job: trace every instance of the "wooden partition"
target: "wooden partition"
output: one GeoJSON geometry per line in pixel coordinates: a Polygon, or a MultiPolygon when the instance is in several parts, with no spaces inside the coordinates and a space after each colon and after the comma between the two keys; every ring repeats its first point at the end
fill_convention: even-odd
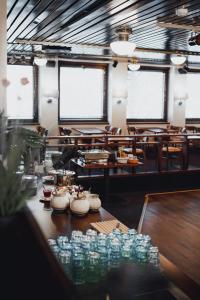
{"type": "MultiPolygon", "coordinates": [[[[154,151],[154,158],[156,166],[154,172],[166,172],[170,170],[171,161],[175,158],[179,159],[180,171],[187,171],[189,166],[188,163],[189,162],[190,148],[196,145],[200,145],[200,134],[197,133],[193,134],[178,133],[176,134],[163,133],[161,134],[146,134],[120,135],[116,136],[104,134],[92,135],[76,135],[70,136],[70,143],[66,144],[59,143],[61,140],[65,141],[68,136],[49,136],[45,137],[46,142],[46,147],[49,148],[62,147],[63,149],[66,147],[77,147],[77,149],[95,149],[116,150],[120,147],[132,149],[132,153],[135,154],[138,148],[142,148],[144,152],[148,154],[151,150],[154,151]],[[55,140],[59,140],[56,145],[55,140]]],[[[144,172],[150,172],[147,167],[144,172]]]]}

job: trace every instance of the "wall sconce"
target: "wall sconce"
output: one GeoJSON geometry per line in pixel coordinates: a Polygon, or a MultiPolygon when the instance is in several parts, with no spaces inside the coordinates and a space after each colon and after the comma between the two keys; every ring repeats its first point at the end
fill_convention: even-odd
{"type": "Polygon", "coordinates": [[[114,60],[113,65],[112,65],[115,69],[117,67],[118,63],[118,61],[114,60]]]}

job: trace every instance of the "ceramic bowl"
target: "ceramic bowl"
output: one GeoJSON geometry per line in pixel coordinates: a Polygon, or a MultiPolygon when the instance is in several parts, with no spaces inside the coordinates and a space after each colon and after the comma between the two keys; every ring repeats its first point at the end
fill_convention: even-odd
{"type": "Polygon", "coordinates": [[[118,163],[123,163],[121,164],[126,163],[127,163],[128,158],[126,157],[118,157],[117,160],[118,163]]]}

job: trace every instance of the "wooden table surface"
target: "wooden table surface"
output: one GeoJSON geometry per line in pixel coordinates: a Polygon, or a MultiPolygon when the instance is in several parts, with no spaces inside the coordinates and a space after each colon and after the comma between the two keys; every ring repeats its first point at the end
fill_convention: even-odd
{"type": "Polygon", "coordinates": [[[79,127],[81,128],[72,128],[73,130],[78,132],[84,135],[95,135],[108,133],[104,130],[99,128],[83,128],[79,127]]]}
{"type": "Polygon", "coordinates": [[[192,288],[188,288],[188,292],[193,290],[192,299],[200,299],[200,216],[200,190],[188,190],[190,191],[185,191],[151,194],[147,195],[139,227],[139,231],[150,235],[154,244],[158,246],[162,255],[174,264],[181,271],[183,276],[187,277],[187,281],[192,288]]]}
{"type": "MultiPolygon", "coordinates": [[[[88,287],[78,290],[80,300],[105,300],[108,294],[111,295],[109,299],[116,300],[145,299],[152,300],[156,299],[169,300],[179,299],[172,295],[168,288],[168,283],[164,276],[157,270],[149,268],[151,266],[142,266],[135,264],[127,264],[111,272],[107,279],[92,289],[91,285],[88,291],[88,287]]],[[[86,231],[90,227],[90,223],[94,222],[117,219],[104,209],[102,208],[96,213],[88,213],[88,215],[84,217],[77,217],[73,215],[68,211],[64,213],[55,213],[51,211],[47,211],[43,209],[43,204],[39,202],[39,195],[38,195],[28,202],[28,206],[40,227],[45,238],[55,238],[61,234],[67,234],[69,237],[73,229],[86,231]]]]}
{"type": "Polygon", "coordinates": [[[43,208],[43,204],[39,202],[39,197],[37,196],[33,200],[28,201],[28,206],[36,219],[42,231],[46,238],[54,238],[61,234],[66,234],[70,236],[72,230],[80,230],[84,232],[89,228],[91,228],[90,223],[109,220],[117,219],[104,209],[100,208],[99,212],[88,213],[85,217],[79,217],[72,214],[69,210],[65,212],[54,212],[51,210],[46,210],[43,208]]]}
{"type": "Polygon", "coordinates": [[[79,159],[71,159],[71,162],[78,166],[78,167],[88,169],[110,169],[117,168],[130,167],[134,167],[142,164],[141,162],[135,163],[117,163],[119,162],[111,163],[86,163],[79,159]]]}

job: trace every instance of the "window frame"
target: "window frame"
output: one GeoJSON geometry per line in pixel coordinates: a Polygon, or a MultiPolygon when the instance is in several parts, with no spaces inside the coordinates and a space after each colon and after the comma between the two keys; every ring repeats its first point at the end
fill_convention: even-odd
{"type": "Polygon", "coordinates": [[[58,99],[58,125],[71,124],[69,123],[74,124],[80,123],[82,124],[87,123],[93,124],[91,123],[97,124],[95,123],[102,124],[107,123],[108,115],[108,65],[104,64],[91,63],[87,63],[83,62],[84,63],[69,62],[65,62],[61,61],[59,62],[58,81],[59,96],[58,99]],[[102,69],[104,70],[103,87],[103,117],[101,118],[60,118],[60,75],[60,71],[61,67],[73,67],[78,68],[83,67],[87,68],[102,69]]]}
{"type": "Polygon", "coordinates": [[[8,120],[8,124],[10,124],[10,125],[18,123],[18,124],[33,125],[38,124],[39,109],[38,108],[38,91],[39,73],[38,68],[37,66],[30,63],[31,64],[25,64],[17,62],[18,63],[10,64],[8,62],[8,65],[12,65],[27,66],[31,66],[33,67],[32,72],[33,70],[33,118],[31,119],[19,119],[9,118],[8,120]]]}
{"type": "MultiPolygon", "coordinates": [[[[185,118],[185,122],[188,124],[196,124],[200,122],[200,118],[185,118]]],[[[191,69],[187,69],[187,73],[199,73],[200,76],[200,70],[189,68],[191,69]]],[[[187,98],[186,101],[188,101],[187,98]]]]}
{"type": "MultiPolygon", "coordinates": [[[[142,67],[138,70],[140,71],[159,72],[163,72],[165,76],[164,85],[164,113],[163,118],[158,119],[154,118],[148,119],[142,119],[128,118],[126,119],[128,124],[131,123],[167,123],[168,113],[168,94],[169,76],[169,67],[164,68],[156,67],[150,67],[140,66],[142,67]]],[[[128,110],[128,105],[127,108],[128,110]]]]}

